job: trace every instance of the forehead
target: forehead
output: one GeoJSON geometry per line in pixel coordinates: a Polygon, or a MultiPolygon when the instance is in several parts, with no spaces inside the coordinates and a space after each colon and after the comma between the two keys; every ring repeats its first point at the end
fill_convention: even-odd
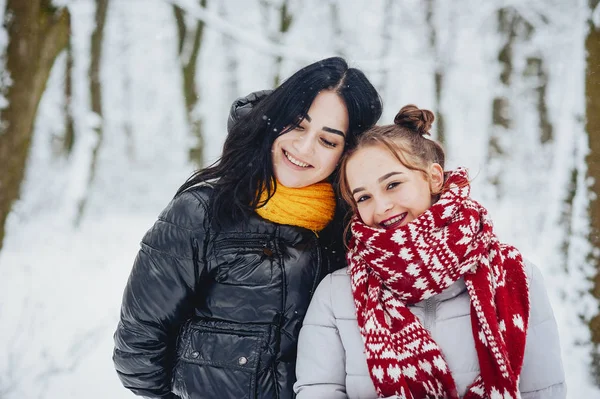
{"type": "Polygon", "coordinates": [[[403,166],[401,162],[396,157],[388,148],[380,144],[376,144],[374,145],[370,145],[359,149],[352,155],[348,161],[348,165],[367,167],[374,169],[384,167],[400,165],[403,166]]]}
{"type": "Polygon", "coordinates": [[[322,91],[314,99],[308,111],[308,114],[311,120],[320,120],[320,123],[325,122],[342,124],[347,126],[348,122],[348,113],[346,105],[340,96],[336,93],[332,91],[322,91]]]}
{"type": "Polygon", "coordinates": [[[381,145],[372,145],[357,150],[350,158],[347,163],[346,172],[348,182],[350,186],[360,186],[372,183],[376,183],[379,178],[385,174],[392,171],[405,172],[409,170],[392,154],[388,148],[381,145]]]}

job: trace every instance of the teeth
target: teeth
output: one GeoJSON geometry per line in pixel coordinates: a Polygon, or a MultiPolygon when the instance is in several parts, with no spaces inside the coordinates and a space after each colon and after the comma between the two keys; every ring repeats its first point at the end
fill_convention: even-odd
{"type": "Polygon", "coordinates": [[[401,214],[401,215],[395,217],[389,220],[382,223],[383,225],[387,227],[388,226],[398,222],[399,221],[403,219],[405,214],[401,214]]]}
{"type": "Polygon", "coordinates": [[[288,152],[284,151],[284,153],[288,160],[294,164],[298,166],[306,168],[306,167],[310,166],[309,164],[302,162],[298,160],[291,156],[288,152]]]}

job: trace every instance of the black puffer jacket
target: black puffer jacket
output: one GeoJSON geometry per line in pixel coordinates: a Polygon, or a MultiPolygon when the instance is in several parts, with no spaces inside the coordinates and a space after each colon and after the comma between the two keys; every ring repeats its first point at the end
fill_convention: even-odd
{"type": "MultiPolygon", "coordinates": [[[[343,252],[338,243],[336,252],[330,246],[327,229],[317,236],[309,230],[298,227],[273,224],[254,214],[249,221],[215,231],[206,215],[212,188],[205,186],[192,188],[175,198],[160,215],[158,220],[144,237],[124,294],[120,321],[115,336],[114,363],[123,384],[137,394],[148,397],[171,397],[171,391],[183,398],[293,398],[297,337],[312,294],[320,281],[327,273],[343,266],[343,252]]],[[[341,238],[341,232],[330,232],[341,238]]]]}

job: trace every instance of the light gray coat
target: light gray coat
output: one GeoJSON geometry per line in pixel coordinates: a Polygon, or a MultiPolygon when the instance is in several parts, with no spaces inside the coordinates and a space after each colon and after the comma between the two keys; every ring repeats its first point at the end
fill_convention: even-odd
{"type": "MultiPolygon", "coordinates": [[[[341,269],[327,276],[318,286],[307,313],[300,333],[297,366],[297,381],[294,387],[298,399],[338,398],[342,399],[367,399],[378,398],[368,371],[363,344],[356,317],[350,279],[347,269],[341,269]]],[[[566,387],[556,322],[547,295],[541,273],[534,265],[527,263],[526,267],[529,280],[531,308],[524,360],[519,387],[523,399],[566,399],[566,387]]],[[[461,397],[480,371],[475,345],[472,334],[470,314],[470,299],[462,278],[440,294],[409,307],[440,346],[445,356],[461,397]]]]}

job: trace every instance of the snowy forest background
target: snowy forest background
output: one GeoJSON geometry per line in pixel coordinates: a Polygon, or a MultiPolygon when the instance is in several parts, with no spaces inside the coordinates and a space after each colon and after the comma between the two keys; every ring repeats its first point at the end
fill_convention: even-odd
{"type": "Polygon", "coordinates": [[[112,365],[112,335],[117,323],[122,291],[142,236],[193,169],[217,159],[224,139],[229,106],[236,97],[275,85],[303,65],[338,53],[366,72],[384,98],[385,110],[380,123],[390,123],[400,107],[410,102],[436,111],[435,135],[447,148],[450,167],[466,165],[474,178],[474,196],[489,208],[501,239],[514,244],[542,269],[559,324],[570,398],[600,398],[600,202],[600,0],[127,0],[0,0],[3,26],[0,30],[0,363],[0,398],[132,398],[120,384],[112,365]]]}

